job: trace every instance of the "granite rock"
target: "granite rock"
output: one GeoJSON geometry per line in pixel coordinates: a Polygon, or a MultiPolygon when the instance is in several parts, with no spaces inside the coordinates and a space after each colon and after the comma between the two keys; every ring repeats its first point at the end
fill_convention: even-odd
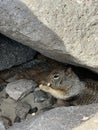
{"type": "Polygon", "coordinates": [[[1,117],[0,118],[0,130],[7,130],[5,125],[1,117]]]}
{"type": "Polygon", "coordinates": [[[62,107],[53,109],[47,112],[43,113],[40,115],[36,116],[36,117],[31,119],[31,120],[23,122],[19,124],[16,124],[11,128],[7,130],[25,130],[23,129],[28,130],[72,130],[72,128],[74,128],[80,125],[84,122],[83,119],[85,117],[89,117],[93,115],[94,113],[95,115],[97,111],[98,113],[98,104],[90,104],[92,105],[82,106],[66,107],[62,107]]]}
{"type": "Polygon", "coordinates": [[[10,83],[8,83],[6,88],[6,92],[12,99],[16,100],[20,100],[21,99],[32,91],[34,91],[35,87],[36,89],[37,83],[35,81],[31,80],[23,79],[19,79],[21,80],[14,81],[10,83]]]}
{"type": "Polygon", "coordinates": [[[27,115],[31,107],[30,105],[24,102],[18,102],[16,107],[15,110],[16,116],[20,118],[21,120],[22,121],[26,119],[26,115],[27,115]]]}

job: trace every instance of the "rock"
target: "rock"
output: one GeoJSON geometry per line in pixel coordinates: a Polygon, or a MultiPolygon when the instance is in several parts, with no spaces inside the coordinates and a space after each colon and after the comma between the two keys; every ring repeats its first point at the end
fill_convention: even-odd
{"type": "Polygon", "coordinates": [[[18,1],[14,0],[9,0],[7,1],[1,0],[0,5],[0,32],[21,43],[31,47],[36,50],[49,57],[65,63],[75,64],[75,65],[87,67],[94,70],[94,71],[98,72],[98,61],[97,63],[98,55],[98,13],[97,15],[98,9],[98,2],[93,0],[87,0],[89,1],[81,0],[55,0],[57,1],[52,0],[47,2],[48,1],[42,0],[25,0],[27,1],[21,0],[18,1]]]}
{"type": "MultiPolygon", "coordinates": [[[[98,113],[90,117],[87,117],[89,118],[85,121],[84,122],[84,123],[76,128],[72,129],[73,130],[98,130],[98,113]]],[[[86,117],[85,116],[85,118],[86,118],[86,117]]]]}
{"type": "Polygon", "coordinates": [[[25,130],[23,129],[28,130],[71,130],[77,126],[79,126],[82,122],[83,124],[83,117],[88,117],[96,113],[97,111],[98,113],[98,104],[91,104],[93,105],[83,106],[79,106],[75,107],[77,106],[71,107],[62,107],[54,109],[51,110],[35,117],[28,121],[20,123],[15,125],[11,128],[8,130],[25,130]]]}
{"type": "Polygon", "coordinates": [[[1,117],[0,119],[0,130],[6,130],[6,127],[1,117]]]}
{"type": "Polygon", "coordinates": [[[9,96],[15,100],[20,100],[21,99],[32,91],[34,91],[34,90],[37,85],[37,83],[32,80],[21,79],[16,81],[15,81],[7,84],[6,91],[6,92],[9,96]]]}
{"type": "Polygon", "coordinates": [[[6,69],[10,68],[10,67],[24,63],[30,60],[33,60],[34,56],[35,56],[36,52],[30,48],[19,43],[6,37],[1,34],[0,35],[0,71],[6,69]]]}
{"type": "MultiPolygon", "coordinates": [[[[48,99],[46,99],[42,102],[43,101],[35,102],[34,99],[34,92],[29,94],[20,101],[25,102],[26,102],[31,105],[31,111],[30,109],[29,114],[34,113],[39,114],[43,112],[43,111],[47,111],[47,110],[51,109],[55,101],[51,98],[51,95],[49,95],[48,99]]],[[[37,98],[38,98],[38,97],[37,96],[37,98]]]]}
{"type": "Polygon", "coordinates": [[[27,115],[31,107],[29,104],[21,102],[18,102],[16,108],[15,109],[16,117],[19,117],[21,120],[22,121],[26,119],[26,115],[27,115]]]}
{"type": "Polygon", "coordinates": [[[48,99],[49,98],[48,94],[42,91],[38,88],[37,87],[34,91],[34,101],[37,102],[42,102],[48,99]]]}

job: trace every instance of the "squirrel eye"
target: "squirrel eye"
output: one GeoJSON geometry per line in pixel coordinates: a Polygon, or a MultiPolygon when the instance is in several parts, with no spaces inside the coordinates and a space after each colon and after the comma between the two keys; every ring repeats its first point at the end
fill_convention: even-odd
{"type": "Polygon", "coordinates": [[[58,79],[59,78],[59,74],[55,74],[57,75],[54,75],[54,79],[58,79]]]}

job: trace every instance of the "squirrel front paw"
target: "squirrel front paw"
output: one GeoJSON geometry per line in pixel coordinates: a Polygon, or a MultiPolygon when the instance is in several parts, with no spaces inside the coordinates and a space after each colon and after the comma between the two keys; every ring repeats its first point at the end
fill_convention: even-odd
{"type": "Polygon", "coordinates": [[[46,92],[48,92],[48,91],[50,88],[50,83],[49,83],[46,85],[40,84],[39,87],[40,89],[46,92]]]}

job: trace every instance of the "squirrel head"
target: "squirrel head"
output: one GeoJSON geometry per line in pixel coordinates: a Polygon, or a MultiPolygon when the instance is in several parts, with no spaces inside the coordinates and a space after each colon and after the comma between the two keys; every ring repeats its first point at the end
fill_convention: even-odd
{"type": "Polygon", "coordinates": [[[48,79],[48,81],[51,85],[55,87],[56,86],[57,87],[62,86],[62,88],[64,84],[65,86],[65,81],[67,83],[68,81],[68,83],[73,81],[74,80],[78,79],[78,76],[73,72],[71,68],[66,68],[68,69],[64,68],[66,69],[56,69],[52,71],[49,75],[47,79],[48,79]]]}
{"type": "Polygon", "coordinates": [[[66,89],[69,90],[68,93],[68,97],[70,97],[74,95],[78,95],[83,88],[83,84],[82,83],[78,77],[71,68],[66,68],[64,69],[60,69],[54,70],[49,74],[48,79],[48,83],[50,83],[50,87],[51,87],[55,89],[60,89],[58,88],[64,89],[64,87],[66,91],[66,89]]]}

